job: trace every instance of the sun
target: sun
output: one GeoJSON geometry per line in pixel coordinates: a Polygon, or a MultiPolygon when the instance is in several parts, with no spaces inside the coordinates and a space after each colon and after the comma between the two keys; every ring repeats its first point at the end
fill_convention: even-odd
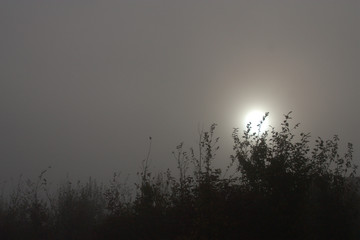
{"type": "Polygon", "coordinates": [[[263,121],[260,127],[260,134],[261,133],[262,133],[268,129],[270,124],[270,122],[269,117],[266,117],[264,122],[263,120],[263,116],[264,117],[266,113],[265,111],[257,110],[250,110],[245,116],[243,123],[244,129],[250,122],[251,129],[251,133],[259,131],[259,126],[258,126],[262,120],[263,121]]]}

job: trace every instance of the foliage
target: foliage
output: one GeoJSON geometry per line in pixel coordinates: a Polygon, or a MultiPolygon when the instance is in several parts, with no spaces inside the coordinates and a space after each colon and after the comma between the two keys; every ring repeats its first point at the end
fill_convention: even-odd
{"type": "MultiPolygon", "coordinates": [[[[91,178],[85,183],[68,181],[59,186],[55,195],[49,192],[45,175],[47,170],[42,172],[36,181],[24,181],[20,179],[19,184],[7,200],[1,195],[0,214],[0,239],[7,239],[252,239],[358,239],[360,235],[360,205],[358,177],[356,177],[356,167],[353,163],[353,146],[349,143],[345,154],[340,154],[340,141],[338,135],[328,140],[316,139],[314,144],[310,143],[310,133],[297,133],[299,124],[292,125],[290,112],[281,123],[281,130],[277,132],[273,126],[269,131],[253,133],[249,124],[240,136],[239,129],[234,129],[232,136],[234,143],[229,165],[224,173],[219,169],[213,167],[220,140],[215,136],[216,124],[211,125],[209,131],[200,131],[198,146],[187,151],[182,143],[177,146],[173,154],[177,167],[178,174],[174,175],[169,169],[165,172],[155,173],[149,171],[151,147],[151,137],[147,155],[138,174],[139,182],[135,184],[135,194],[125,181],[121,182],[119,173],[115,173],[108,185],[99,184],[91,178]],[[235,173],[228,177],[224,177],[232,166],[235,173]]],[[[263,120],[269,115],[265,113],[263,120]]]]}

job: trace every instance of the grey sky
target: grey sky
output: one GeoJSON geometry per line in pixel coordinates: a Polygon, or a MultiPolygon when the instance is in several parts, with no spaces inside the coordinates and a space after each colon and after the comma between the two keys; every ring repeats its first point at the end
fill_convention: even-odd
{"type": "Polygon", "coordinates": [[[354,143],[357,159],[360,155],[359,125],[360,119],[360,26],[360,1],[303,1],[149,1],[109,1],[81,0],[77,1],[33,0],[29,1],[1,0],[0,5],[0,145],[1,179],[7,179],[22,173],[35,175],[50,164],[55,178],[64,178],[67,173],[76,177],[92,176],[106,179],[114,170],[134,174],[146,154],[149,136],[153,137],[152,161],[157,170],[173,166],[171,152],[179,142],[184,141],[188,147],[196,142],[198,124],[206,126],[216,121],[224,158],[218,161],[228,161],[232,128],[242,126],[240,117],[253,108],[270,111],[270,120],[274,123],[290,110],[294,111],[293,118],[302,124],[301,129],[315,136],[329,137],[339,133],[341,141],[354,143]]]}

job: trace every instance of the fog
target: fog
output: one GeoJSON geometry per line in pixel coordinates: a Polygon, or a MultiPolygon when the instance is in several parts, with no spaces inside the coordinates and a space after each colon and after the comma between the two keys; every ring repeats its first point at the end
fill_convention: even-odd
{"type": "Polygon", "coordinates": [[[358,163],[360,148],[359,132],[360,112],[359,104],[360,74],[359,66],[360,58],[360,1],[192,1],[34,1],[5,0],[0,2],[0,134],[0,180],[16,179],[21,173],[32,178],[51,165],[48,177],[54,181],[67,178],[82,179],[90,176],[102,180],[109,179],[114,171],[135,176],[148,150],[150,136],[152,137],[151,166],[156,171],[172,168],[175,163],[170,152],[183,140],[188,148],[197,144],[199,129],[207,129],[211,123],[218,123],[216,132],[220,138],[220,151],[217,164],[222,167],[228,163],[231,152],[231,133],[234,127],[244,128],[243,119],[248,111],[255,109],[270,112],[270,121],[275,125],[281,121],[283,114],[293,111],[294,123],[301,122],[300,130],[311,132],[314,140],[317,136],[328,138],[337,133],[344,144],[352,141],[355,151],[354,157],[358,163]]]}

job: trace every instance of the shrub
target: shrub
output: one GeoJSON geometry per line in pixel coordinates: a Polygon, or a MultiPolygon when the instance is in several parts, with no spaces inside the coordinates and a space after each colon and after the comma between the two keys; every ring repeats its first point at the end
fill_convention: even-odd
{"type": "MultiPolygon", "coordinates": [[[[0,201],[0,239],[7,239],[251,239],[358,239],[360,235],[360,223],[359,212],[360,208],[359,185],[356,176],[356,167],[353,163],[353,146],[348,144],[346,154],[340,154],[339,145],[339,136],[334,136],[331,140],[316,139],[314,146],[310,145],[310,133],[297,133],[299,124],[292,125],[290,112],[281,124],[281,130],[277,131],[272,127],[269,131],[252,133],[250,125],[240,134],[238,129],[233,130],[234,152],[224,175],[222,170],[212,167],[217,154],[219,138],[215,137],[216,124],[211,125],[209,131],[200,131],[198,149],[190,148],[187,152],[181,142],[173,153],[179,175],[175,177],[170,170],[154,174],[149,171],[151,140],[147,156],[143,161],[139,175],[139,182],[135,184],[135,194],[126,182],[120,182],[120,174],[115,173],[107,186],[98,183],[91,178],[84,184],[80,182],[74,184],[69,181],[61,185],[53,195],[47,191],[47,183],[44,170],[36,181],[20,180],[17,187],[10,196],[9,201],[0,201]],[[229,177],[225,177],[231,167],[233,172],[229,177]]],[[[269,115],[265,114],[263,120],[269,115]]]]}

